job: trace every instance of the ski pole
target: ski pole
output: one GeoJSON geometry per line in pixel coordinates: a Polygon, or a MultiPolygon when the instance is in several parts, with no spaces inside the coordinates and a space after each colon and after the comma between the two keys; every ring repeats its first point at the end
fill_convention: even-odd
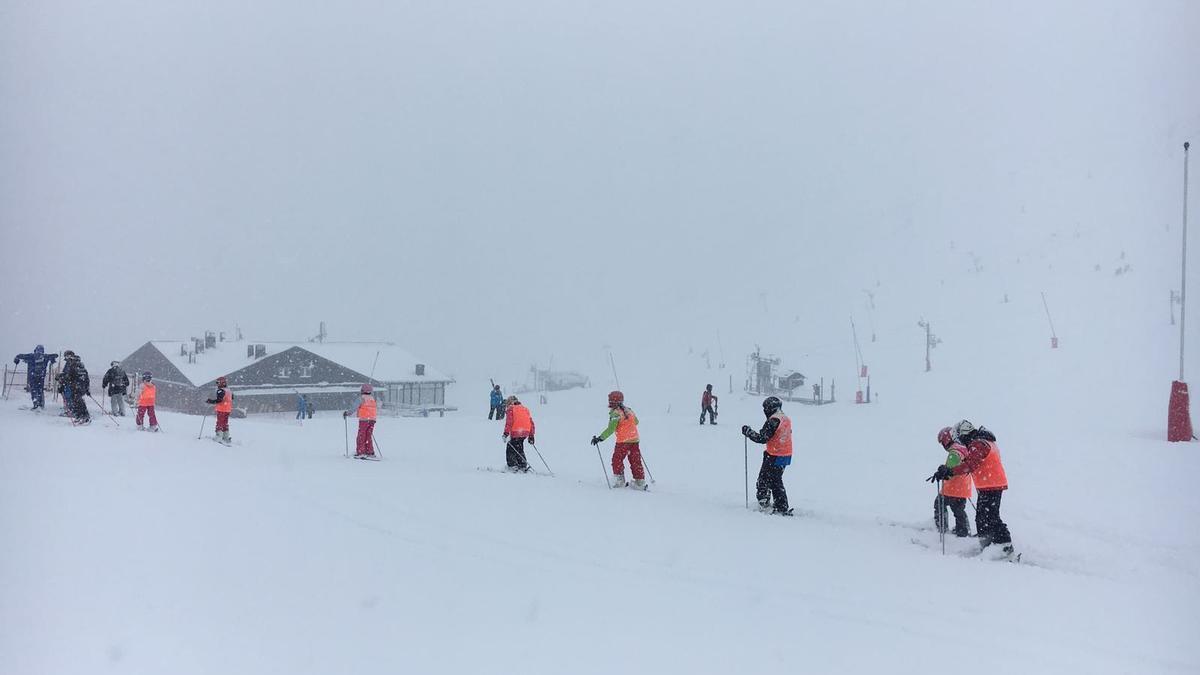
{"type": "Polygon", "coordinates": [[[595,446],[598,454],[598,458],[602,467],[602,471],[604,475],[605,482],[609,489],[613,487],[608,477],[608,469],[604,465],[603,457],[600,450],[598,442],[595,446]]]}
{"type": "Polygon", "coordinates": [[[348,422],[346,417],[344,414],[343,418],[344,422],[344,438],[345,444],[344,457],[349,458],[348,445],[348,422]]]}
{"type": "Polygon", "coordinates": [[[744,478],[745,500],[745,506],[748,511],[749,509],[748,474],[748,438],[744,436],[744,478]]]}
{"type": "Polygon", "coordinates": [[[371,436],[374,448],[378,457],[382,460],[382,455],[381,448],[379,445],[377,440],[374,435],[372,430],[371,436]]]}
{"type": "Polygon", "coordinates": [[[942,551],[942,555],[945,555],[945,539],[946,519],[944,497],[942,493],[942,481],[938,480],[935,484],[937,491],[938,516],[941,520],[937,523],[942,551]]]}
{"type": "Polygon", "coordinates": [[[651,484],[655,484],[656,482],[646,460],[644,453],[642,454],[639,446],[639,455],[640,453],[643,465],[647,474],[650,479],[651,484]]]}
{"type": "Polygon", "coordinates": [[[207,417],[207,412],[205,412],[202,417],[202,421],[200,426],[200,430],[198,434],[197,439],[198,440],[202,439],[203,431],[207,417]]]}
{"type": "Polygon", "coordinates": [[[537,448],[532,442],[530,445],[535,451],[538,455],[543,464],[547,469],[551,476],[554,476],[553,472],[550,468],[537,448]]]}
{"type": "Polygon", "coordinates": [[[119,423],[112,414],[107,411],[104,407],[91,396],[90,391],[86,395],[88,399],[91,399],[94,404],[100,409],[100,411],[111,419],[117,427],[120,427],[119,423]]]}

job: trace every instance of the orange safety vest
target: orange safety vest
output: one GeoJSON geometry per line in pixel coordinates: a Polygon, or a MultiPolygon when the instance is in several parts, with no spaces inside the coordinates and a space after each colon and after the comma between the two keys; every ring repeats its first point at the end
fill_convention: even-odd
{"type": "Polygon", "coordinates": [[[624,408],[621,412],[623,416],[618,423],[616,430],[616,443],[635,443],[639,442],[637,427],[638,422],[636,415],[632,409],[628,408],[624,408]]]}
{"type": "MultiPolygon", "coordinates": [[[[972,493],[972,483],[973,479],[971,474],[964,474],[954,476],[949,479],[942,482],[942,496],[970,499],[972,493]]],[[[960,445],[955,444],[950,447],[948,451],[956,455],[961,462],[965,449],[960,445]]]]}
{"type": "Polygon", "coordinates": [[[156,398],[156,387],[152,382],[147,382],[143,384],[141,392],[139,396],[138,405],[141,406],[154,406],[156,398]]]}
{"type": "Polygon", "coordinates": [[[506,414],[511,420],[511,424],[510,435],[514,438],[527,438],[532,428],[532,423],[531,414],[528,408],[521,404],[517,403],[510,406],[506,414]]]}
{"type": "Polygon", "coordinates": [[[776,412],[772,417],[779,419],[779,424],[774,435],[768,440],[766,450],[769,455],[780,457],[791,457],[793,452],[792,443],[792,425],[790,419],[781,412],[776,412]]]}
{"type": "Polygon", "coordinates": [[[357,410],[357,415],[360,420],[369,420],[374,421],[377,417],[377,403],[374,398],[368,395],[363,395],[363,399],[357,410]]]}
{"type": "Polygon", "coordinates": [[[1005,471],[1003,467],[998,446],[992,441],[982,441],[990,447],[990,451],[976,470],[971,473],[977,490],[987,490],[1006,489],[1008,485],[1005,471]]]}
{"type": "Polygon", "coordinates": [[[224,398],[215,405],[215,412],[220,413],[231,413],[232,409],[232,401],[233,395],[230,389],[226,386],[224,398]]]}

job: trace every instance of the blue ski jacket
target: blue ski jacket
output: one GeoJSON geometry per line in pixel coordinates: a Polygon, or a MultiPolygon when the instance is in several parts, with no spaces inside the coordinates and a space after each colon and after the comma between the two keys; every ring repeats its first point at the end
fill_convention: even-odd
{"type": "Polygon", "coordinates": [[[58,357],[57,353],[46,354],[42,345],[37,345],[32,353],[16,355],[13,360],[14,365],[19,365],[22,360],[28,363],[27,367],[28,373],[27,378],[31,380],[44,380],[47,367],[52,363],[56,361],[58,357]]]}

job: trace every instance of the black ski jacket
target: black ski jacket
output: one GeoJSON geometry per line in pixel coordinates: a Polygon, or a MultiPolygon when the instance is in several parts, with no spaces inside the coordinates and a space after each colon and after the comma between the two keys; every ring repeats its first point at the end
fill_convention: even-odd
{"type": "Polygon", "coordinates": [[[106,387],[108,396],[128,394],[129,379],[126,373],[121,369],[117,367],[111,367],[105,374],[102,380],[102,387],[106,387]]]}
{"type": "Polygon", "coordinates": [[[78,357],[66,359],[64,368],[62,372],[64,382],[70,385],[74,392],[82,392],[87,393],[90,389],[90,380],[87,370],[78,357]]]}
{"type": "Polygon", "coordinates": [[[756,443],[765,444],[774,436],[780,423],[779,418],[773,417],[768,417],[762,428],[758,433],[752,430],[746,434],[747,438],[756,443]]]}

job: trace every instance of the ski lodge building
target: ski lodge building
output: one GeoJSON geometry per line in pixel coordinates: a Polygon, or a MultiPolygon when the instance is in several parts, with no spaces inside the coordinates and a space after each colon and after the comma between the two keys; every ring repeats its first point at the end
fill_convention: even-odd
{"type": "Polygon", "coordinates": [[[210,412],[211,406],[204,401],[215,393],[217,377],[224,375],[234,396],[234,415],[297,410],[297,395],[303,393],[316,410],[350,410],[357,406],[360,388],[365,383],[371,383],[383,413],[428,415],[454,409],[445,406],[445,389],[454,379],[428,367],[394,343],[362,341],[308,341],[304,342],[224,341],[224,335],[208,332],[203,339],[149,341],[121,361],[134,387],[141,387],[141,372],[151,371],[157,388],[157,405],[165,409],[195,414],[210,412]]]}

